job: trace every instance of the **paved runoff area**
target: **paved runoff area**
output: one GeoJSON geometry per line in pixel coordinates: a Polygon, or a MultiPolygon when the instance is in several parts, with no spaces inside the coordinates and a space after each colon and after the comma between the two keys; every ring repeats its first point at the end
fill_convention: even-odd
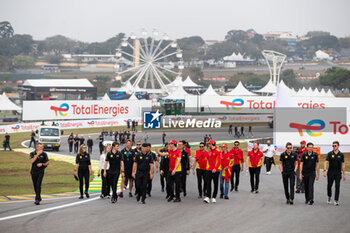
{"type": "MultiPolygon", "coordinates": [[[[304,194],[295,194],[294,206],[286,205],[281,175],[277,166],[272,168],[272,175],[265,175],[265,167],[261,169],[259,193],[255,194],[250,193],[249,175],[242,171],[238,192],[229,192],[229,200],[220,199],[218,194],[217,203],[205,204],[202,199],[198,199],[197,184],[196,178],[192,173],[188,176],[186,198],[181,195],[182,203],[168,203],[165,197],[165,193],[161,192],[159,174],[155,174],[153,182],[152,197],[147,197],[146,204],[138,204],[135,198],[127,198],[128,191],[124,191],[124,198],[119,198],[117,204],[111,204],[110,199],[101,199],[98,193],[92,193],[89,199],[78,200],[78,194],[51,198],[43,196],[43,200],[39,206],[34,205],[34,200],[22,200],[7,202],[0,202],[0,232],[94,232],[219,232],[276,233],[285,232],[350,233],[350,181],[341,182],[340,206],[328,205],[326,201],[326,179],[321,171],[320,181],[315,181],[315,202],[313,206],[305,205],[305,199],[304,194]]],[[[223,141],[226,137],[218,135],[214,139],[223,141]]],[[[153,142],[159,144],[160,138],[156,140],[154,135],[153,142]]],[[[61,154],[67,154],[67,150],[60,150],[61,154]]],[[[271,133],[265,133],[265,136],[269,137],[271,133]]],[[[201,141],[198,135],[195,141],[201,141]]],[[[186,133],[185,137],[192,137],[186,133]]],[[[56,159],[61,157],[57,154],[56,159]]],[[[211,135],[216,135],[214,131],[211,135]]],[[[92,158],[97,159],[97,155],[92,158]]],[[[67,155],[66,159],[71,159],[67,155]]],[[[350,175],[346,178],[350,179],[350,175]]]]}

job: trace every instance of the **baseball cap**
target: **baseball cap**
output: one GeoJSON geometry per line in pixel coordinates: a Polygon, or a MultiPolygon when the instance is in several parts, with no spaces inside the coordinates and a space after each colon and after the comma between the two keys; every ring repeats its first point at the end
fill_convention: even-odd
{"type": "Polygon", "coordinates": [[[173,139],[169,141],[168,144],[177,144],[177,141],[173,139]]]}
{"type": "Polygon", "coordinates": [[[215,145],[213,144],[215,144],[215,140],[211,139],[210,141],[209,139],[209,144],[215,145]]]}
{"type": "Polygon", "coordinates": [[[299,143],[301,144],[306,144],[306,141],[304,140],[299,143]]]}
{"type": "Polygon", "coordinates": [[[222,145],[221,143],[221,147],[228,147],[227,144],[223,143],[222,145]]]}

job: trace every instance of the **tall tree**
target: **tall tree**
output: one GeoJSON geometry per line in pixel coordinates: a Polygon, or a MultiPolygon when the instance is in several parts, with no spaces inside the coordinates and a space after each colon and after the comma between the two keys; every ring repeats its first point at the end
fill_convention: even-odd
{"type": "Polygon", "coordinates": [[[14,30],[10,23],[7,21],[2,21],[4,22],[0,22],[0,38],[9,38],[13,36],[14,32],[14,30]]]}

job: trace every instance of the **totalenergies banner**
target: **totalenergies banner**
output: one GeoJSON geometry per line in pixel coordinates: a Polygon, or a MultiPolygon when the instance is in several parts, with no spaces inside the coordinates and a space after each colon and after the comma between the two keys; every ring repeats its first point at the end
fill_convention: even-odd
{"type": "Polygon", "coordinates": [[[141,108],[151,108],[151,100],[131,100],[109,101],[96,101],[80,100],[74,101],[68,100],[70,101],[23,101],[23,120],[58,120],[81,119],[108,119],[131,118],[141,118],[141,108]]]}
{"type": "MultiPolygon", "coordinates": [[[[142,121],[141,118],[132,118],[134,119],[126,118],[122,119],[115,120],[115,119],[92,120],[82,120],[60,121],[44,121],[45,125],[52,126],[53,124],[63,130],[66,129],[89,128],[100,127],[106,127],[106,128],[114,126],[123,126],[127,124],[127,121],[137,120],[140,125],[142,121]]],[[[36,131],[40,126],[43,122],[34,122],[30,123],[22,123],[7,125],[0,125],[0,134],[8,133],[12,133],[29,132],[33,130],[36,131]]]]}
{"type": "MultiPolygon", "coordinates": [[[[186,112],[190,112],[195,109],[199,109],[203,112],[228,113],[238,113],[236,114],[245,113],[268,113],[272,114],[275,107],[276,98],[269,96],[245,96],[247,97],[239,96],[203,96],[187,95],[185,99],[185,108],[186,112]]],[[[299,107],[305,109],[325,109],[331,107],[350,107],[350,98],[332,98],[310,97],[293,97],[298,106],[299,107]]]]}

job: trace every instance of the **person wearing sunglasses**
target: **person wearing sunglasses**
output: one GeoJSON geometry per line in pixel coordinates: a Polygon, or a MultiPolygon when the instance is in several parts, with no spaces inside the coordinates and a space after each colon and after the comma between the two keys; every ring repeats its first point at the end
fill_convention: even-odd
{"type": "Polygon", "coordinates": [[[346,180],[345,171],[344,154],[339,150],[339,142],[335,140],[332,144],[333,150],[328,153],[326,159],[324,163],[324,177],[328,176],[327,177],[327,192],[328,198],[326,203],[331,204],[332,192],[332,188],[334,181],[335,183],[335,190],[334,205],[337,206],[339,205],[340,183],[343,174],[343,181],[345,181],[346,180]],[[328,171],[327,169],[328,166],[328,171]]]}
{"type": "Polygon", "coordinates": [[[91,161],[90,156],[87,152],[87,148],[85,144],[82,144],[80,147],[79,152],[76,157],[76,162],[74,170],[74,175],[79,177],[79,185],[80,195],[79,199],[84,199],[83,192],[84,194],[83,189],[84,179],[85,181],[85,194],[88,199],[89,197],[88,191],[89,187],[89,181],[90,175],[92,175],[91,161]]]}
{"type": "Polygon", "coordinates": [[[203,201],[208,204],[211,202],[216,204],[216,198],[218,191],[219,177],[220,173],[221,157],[221,151],[217,148],[215,140],[211,139],[210,139],[208,143],[209,149],[208,163],[206,175],[206,184],[207,189],[206,196],[203,201]],[[213,192],[212,194],[211,183],[213,183],[213,192]]]}
{"type": "Polygon", "coordinates": [[[193,175],[195,175],[195,169],[196,171],[197,178],[198,192],[199,194],[198,199],[201,199],[203,194],[205,195],[206,193],[206,180],[205,178],[208,161],[208,157],[209,155],[207,151],[205,149],[205,143],[203,142],[201,142],[199,146],[199,151],[198,149],[195,153],[195,158],[193,166],[193,175]],[[203,186],[202,184],[203,181],[203,186]]]}
{"type": "Polygon", "coordinates": [[[280,156],[279,167],[282,174],[282,177],[284,189],[286,200],[286,204],[288,204],[293,205],[294,201],[294,195],[295,177],[295,173],[298,167],[297,160],[297,154],[293,151],[292,150],[292,145],[289,141],[286,144],[286,151],[281,154],[280,156]],[[290,191],[288,187],[288,186],[290,186],[290,191]]]}
{"type": "Polygon", "coordinates": [[[318,155],[317,153],[313,151],[314,145],[314,144],[310,142],[308,143],[307,144],[307,151],[302,154],[300,166],[300,177],[301,179],[301,176],[304,181],[305,187],[305,200],[306,198],[305,204],[313,205],[314,203],[314,187],[315,177],[317,181],[318,179],[319,181],[319,160],[318,155]]]}
{"type": "Polygon", "coordinates": [[[240,177],[240,172],[243,171],[244,163],[244,158],[242,149],[239,148],[240,144],[240,142],[239,141],[235,141],[234,143],[234,147],[229,151],[232,153],[234,160],[232,168],[232,173],[230,178],[231,184],[231,188],[230,190],[232,193],[233,189],[237,192],[238,192],[238,189],[240,177]]]}

